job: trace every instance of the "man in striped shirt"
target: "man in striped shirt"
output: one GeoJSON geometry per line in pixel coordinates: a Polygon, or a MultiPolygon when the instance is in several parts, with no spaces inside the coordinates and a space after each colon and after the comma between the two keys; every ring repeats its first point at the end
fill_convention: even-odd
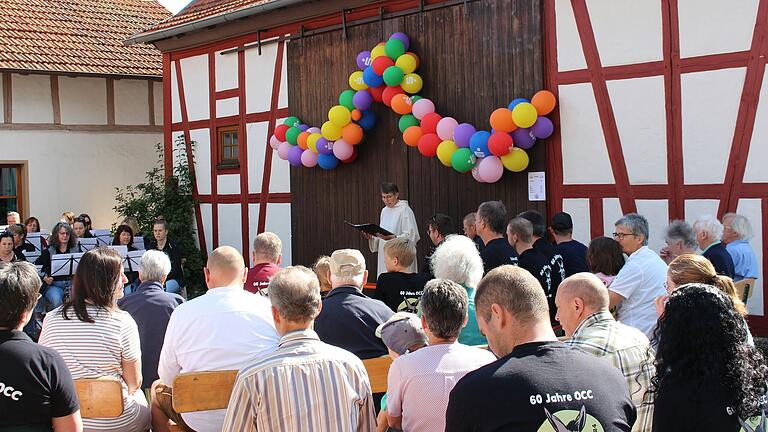
{"type": "Polygon", "coordinates": [[[361,360],[348,351],[322,342],[311,327],[322,306],[318,279],[312,271],[302,266],[288,267],[277,273],[270,282],[269,293],[276,329],[281,338],[276,351],[241,369],[230,399],[222,431],[301,431],[326,432],[349,431],[373,431],[376,425],[372,394],[369,379],[361,360]]]}

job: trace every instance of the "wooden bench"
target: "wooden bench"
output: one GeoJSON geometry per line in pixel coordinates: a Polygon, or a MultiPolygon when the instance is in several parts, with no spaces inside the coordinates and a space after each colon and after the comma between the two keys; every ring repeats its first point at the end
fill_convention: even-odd
{"type": "Polygon", "coordinates": [[[748,300],[752,295],[755,282],[755,279],[751,278],[747,278],[734,283],[738,295],[742,302],[746,304],[748,300]]]}
{"type": "Polygon", "coordinates": [[[122,387],[120,381],[112,377],[102,377],[98,378],[80,379],[74,380],[76,389],[80,403],[80,413],[83,418],[112,418],[119,417],[123,412],[123,402],[122,387]]]}
{"type": "MultiPolygon", "coordinates": [[[[173,409],[179,413],[185,413],[221,409],[226,409],[239,371],[233,370],[212,371],[178,374],[173,383],[173,409]]],[[[176,425],[171,425],[171,431],[182,431],[183,429],[176,425]]]]}
{"type": "Polygon", "coordinates": [[[363,363],[367,371],[371,385],[372,393],[383,393],[387,391],[388,379],[388,374],[389,368],[392,363],[392,359],[388,355],[386,356],[363,360],[363,363]]]}

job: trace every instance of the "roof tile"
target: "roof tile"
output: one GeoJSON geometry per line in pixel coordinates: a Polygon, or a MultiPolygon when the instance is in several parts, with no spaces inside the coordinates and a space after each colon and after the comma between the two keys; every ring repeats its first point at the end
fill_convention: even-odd
{"type": "Polygon", "coordinates": [[[162,21],[152,26],[147,26],[143,33],[151,33],[156,31],[168,29],[196,21],[226,14],[250,7],[273,2],[274,0],[193,0],[190,4],[177,14],[162,21]]]}

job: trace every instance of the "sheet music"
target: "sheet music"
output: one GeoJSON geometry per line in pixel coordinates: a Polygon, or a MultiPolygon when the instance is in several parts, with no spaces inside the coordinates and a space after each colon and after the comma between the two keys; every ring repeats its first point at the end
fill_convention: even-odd
{"type": "Polygon", "coordinates": [[[121,245],[108,245],[107,247],[116,251],[124,258],[129,255],[128,254],[128,250],[127,246],[121,245]]]}
{"type": "Polygon", "coordinates": [[[25,242],[33,246],[38,255],[42,252],[42,241],[43,233],[28,233],[25,239],[25,242]]]}
{"type": "Polygon", "coordinates": [[[24,256],[25,256],[28,262],[33,263],[38,259],[42,252],[38,251],[33,251],[35,252],[24,252],[24,256]]]}
{"type": "Polygon", "coordinates": [[[80,258],[85,254],[81,253],[73,253],[71,254],[59,254],[51,256],[51,276],[69,276],[75,274],[80,258]]]}
{"type": "Polygon", "coordinates": [[[127,255],[124,259],[124,268],[126,272],[138,272],[139,267],[141,258],[147,250],[137,250],[135,251],[128,251],[127,255]]]}
{"type": "Polygon", "coordinates": [[[105,229],[96,229],[94,230],[90,230],[90,232],[98,241],[97,245],[101,246],[102,245],[107,246],[111,245],[113,237],[112,238],[111,230],[105,229]]]}
{"type": "Polygon", "coordinates": [[[144,239],[142,236],[137,236],[135,237],[134,238],[134,247],[135,247],[140,250],[144,250],[146,249],[144,239]]]}
{"type": "Polygon", "coordinates": [[[98,239],[94,238],[81,238],[79,239],[78,240],[78,248],[80,252],[86,252],[91,250],[97,247],[98,239]]]}

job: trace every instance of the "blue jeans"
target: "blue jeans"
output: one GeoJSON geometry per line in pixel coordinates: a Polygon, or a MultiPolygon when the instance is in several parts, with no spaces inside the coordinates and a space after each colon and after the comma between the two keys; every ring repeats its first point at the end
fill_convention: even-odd
{"type": "Polygon", "coordinates": [[[42,323],[41,315],[45,312],[45,298],[41,297],[38,301],[33,310],[33,314],[28,323],[24,326],[23,331],[31,337],[36,337],[38,332],[41,329],[42,323]]]}
{"type": "Polygon", "coordinates": [[[168,279],[165,283],[165,291],[171,293],[180,294],[181,290],[181,287],[179,283],[174,279],[168,279]]]}
{"type": "Polygon", "coordinates": [[[49,308],[48,310],[54,309],[59,306],[63,303],[64,291],[70,287],[72,281],[66,280],[62,281],[54,281],[50,286],[49,284],[45,292],[45,299],[47,300],[49,308]]]}

